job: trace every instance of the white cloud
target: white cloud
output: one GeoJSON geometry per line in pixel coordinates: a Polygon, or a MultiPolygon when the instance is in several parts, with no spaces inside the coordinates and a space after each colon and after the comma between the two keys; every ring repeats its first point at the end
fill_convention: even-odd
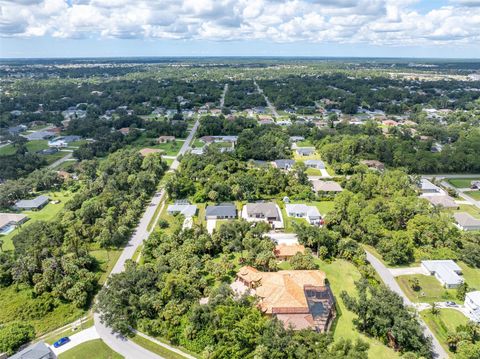
{"type": "Polygon", "coordinates": [[[49,36],[65,38],[128,38],[205,39],[220,41],[260,39],[276,42],[304,41],[308,42],[369,43],[381,45],[411,45],[461,43],[480,43],[480,0],[451,0],[447,5],[423,13],[415,9],[421,0],[138,0],[73,0],[68,3],[64,0],[0,0],[0,37],[26,37],[49,36]]]}

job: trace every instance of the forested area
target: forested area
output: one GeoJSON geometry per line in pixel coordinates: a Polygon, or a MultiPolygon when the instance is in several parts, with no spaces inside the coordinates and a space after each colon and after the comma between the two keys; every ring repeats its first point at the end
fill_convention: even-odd
{"type": "Polygon", "coordinates": [[[264,270],[276,270],[276,260],[273,254],[273,242],[264,235],[269,226],[259,222],[255,227],[244,221],[233,221],[225,224],[211,236],[205,230],[198,227],[181,232],[179,229],[170,236],[158,230],[147,240],[143,251],[145,264],[129,263],[125,272],[112,276],[107,287],[100,292],[98,304],[103,320],[112,328],[122,333],[129,333],[131,327],[135,327],[152,335],[159,336],[187,349],[211,358],[243,358],[247,357],[264,358],[367,358],[368,344],[360,341],[353,343],[348,340],[333,341],[331,334],[319,334],[309,330],[295,331],[284,328],[280,321],[266,318],[254,305],[253,298],[246,296],[236,300],[228,284],[239,268],[238,263],[249,264],[264,270]],[[208,303],[200,305],[198,300],[203,297],[209,297],[208,303]]]}
{"type": "Polygon", "coordinates": [[[326,105],[326,109],[337,108],[347,114],[355,114],[359,106],[372,110],[377,109],[382,110],[389,114],[401,114],[413,109],[416,105],[425,105],[435,108],[466,109],[471,108],[471,103],[480,97],[479,91],[458,91],[458,89],[470,86],[472,82],[452,81],[423,81],[391,79],[385,76],[354,77],[339,72],[337,73],[303,77],[291,76],[282,79],[262,80],[257,82],[271,101],[280,109],[309,106],[314,107],[319,100],[327,99],[332,102],[326,105]]]}
{"type": "Polygon", "coordinates": [[[257,90],[252,80],[242,80],[240,81],[235,81],[229,82],[229,87],[225,97],[225,106],[232,109],[238,110],[242,110],[260,106],[267,106],[264,98],[257,90]]]}
{"type": "MultiPolygon", "coordinates": [[[[136,151],[120,150],[109,156],[100,163],[96,160],[82,161],[79,170],[81,185],[56,218],[50,222],[38,221],[25,225],[13,238],[14,252],[0,252],[0,287],[14,286],[31,288],[35,305],[28,308],[22,308],[22,312],[17,313],[18,319],[28,320],[42,318],[62,303],[70,303],[77,308],[87,308],[91,303],[91,299],[98,289],[100,274],[97,260],[89,252],[91,247],[110,248],[118,248],[127,241],[143,210],[146,202],[154,191],[166,168],[165,164],[157,154],[143,158],[136,151]]],[[[49,172],[38,172],[27,179],[9,183],[7,189],[38,186],[38,182],[45,186],[53,185],[48,181],[34,181],[38,178],[54,181],[49,172]]],[[[2,198],[8,194],[2,192],[2,198]]]]}
{"type": "Polygon", "coordinates": [[[221,153],[213,148],[207,148],[203,156],[188,154],[184,156],[181,168],[170,177],[166,185],[167,192],[171,198],[176,199],[191,197],[195,202],[241,200],[253,200],[287,195],[295,199],[305,199],[314,197],[310,183],[305,172],[306,168],[300,164],[295,165],[293,170],[287,173],[271,166],[258,168],[236,158],[235,154],[227,153],[221,153]]]}
{"type": "Polygon", "coordinates": [[[205,116],[200,119],[200,126],[197,131],[197,136],[200,137],[204,136],[225,135],[237,135],[247,128],[252,128],[256,127],[258,123],[256,119],[239,116],[232,119],[227,119],[222,115],[218,117],[212,116],[205,116]]]}
{"type": "Polygon", "coordinates": [[[381,174],[360,169],[343,183],[345,190],[336,196],[334,210],[328,214],[326,219],[328,228],[338,233],[343,238],[347,238],[376,247],[386,261],[392,264],[408,264],[419,258],[424,259],[461,259],[475,267],[480,267],[480,234],[462,232],[454,225],[450,216],[431,207],[428,202],[418,197],[415,188],[416,184],[415,179],[398,170],[390,171],[381,174]]]}

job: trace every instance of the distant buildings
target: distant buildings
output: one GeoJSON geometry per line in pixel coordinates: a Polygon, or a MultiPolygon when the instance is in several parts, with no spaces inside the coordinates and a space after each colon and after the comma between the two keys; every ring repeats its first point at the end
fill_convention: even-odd
{"type": "Polygon", "coordinates": [[[430,275],[434,275],[445,288],[455,288],[459,286],[464,281],[462,277],[459,277],[463,270],[452,260],[425,260],[421,262],[421,266],[428,271],[430,275]]]}
{"type": "Polygon", "coordinates": [[[52,132],[48,131],[36,131],[23,136],[29,141],[39,140],[43,140],[51,138],[55,136],[56,135],[52,132]]]}
{"type": "Polygon", "coordinates": [[[287,171],[293,168],[295,161],[290,159],[278,159],[280,160],[276,160],[271,164],[275,167],[279,169],[287,171]]]}
{"type": "Polygon", "coordinates": [[[304,162],[305,166],[309,168],[320,169],[326,169],[325,163],[323,161],[319,160],[315,160],[311,159],[313,160],[305,160],[304,162]]]}
{"type": "Polygon", "coordinates": [[[57,137],[49,141],[48,144],[49,147],[55,147],[59,148],[68,147],[70,143],[75,142],[80,140],[81,138],[80,136],[72,135],[71,136],[67,136],[57,137]]]}
{"type": "Polygon", "coordinates": [[[310,156],[314,154],[315,152],[315,148],[313,147],[299,147],[296,149],[296,153],[300,156],[310,156]]]}

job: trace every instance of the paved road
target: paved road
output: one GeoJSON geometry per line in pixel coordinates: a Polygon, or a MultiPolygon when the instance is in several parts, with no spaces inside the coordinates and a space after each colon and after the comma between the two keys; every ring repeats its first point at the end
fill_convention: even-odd
{"type": "Polygon", "coordinates": [[[264,93],[257,83],[255,79],[254,82],[255,87],[256,85],[257,90],[264,98],[266,102],[268,107],[272,113],[276,118],[280,117],[276,109],[265,94],[264,93]]]}
{"type": "MultiPolygon", "coordinates": [[[[190,148],[190,144],[199,126],[199,120],[197,119],[190,133],[181,148],[177,155],[177,157],[184,154],[190,148]]],[[[170,167],[171,170],[176,170],[179,166],[179,162],[176,158],[170,167]]]]}
{"type": "Polygon", "coordinates": [[[52,169],[58,166],[64,162],[69,161],[75,161],[77,160],[73,158],[73,152],[69,152],[63,157],[54,162],[47,167],[50,169],[52,169]]]}
{"type": "MultiPolygon", "coordinates": [[[[367,257],[367,259],[374,268],[381,278],[385,285],[398,294],[403,298],[405,305],[410,306],[416,307],[408,298],[403,292],[390,271],[383,263],[369,252],[365,250],[367,257]]],[[[449,357],[447,353],[443,348],[433,333],[420,316],[418,316],[418,320],[423,328],[425,336],[432,338],[432,348],[435,358],[440,359],[446,359],[449,357]]]]}
{"type": "MultiPolygon", "coordinates": [[[[110,274],[111,275],[122,272],[125,268],[125,262],[132,258],[137,249],[150,234],[154,226],[148,231],[148,225],[154,216],[156,209],[162,202],[166,191],[162,189],[155,194],[140,220],[134,233],[118,259],[110,274]]],[[[100,337],[110,348],[128,359],[162,359],[162,357],[147,350],[128,339],[116,333],[113,333],[110,329],[100,322],[100,313],[95,313],[94,318],[95,328],[100,337]]],[[[178,155],[183,155],[189,148],[192,140],[199,125],[199,121],[197,120],[186,140],[179,151],[178,155]]],[[[163,346],[169,350],[176,352],[188,358],[188,354],[183,353],[179,350],[164,343],[158,342],[158,344],[163,346]]],[[[176,159],[172,164],[171,169],[177,169],[180,162],[176,159]]],[[[141,335],[153,341],[156,340],[143,334],[141,335]]]]}
{"type": "Polygon", "coordinates": [[[220,108],[223,108],[224,106],[225,96],[228,90],[228,84],[229,83],[225,84],[223,92],[221,96],[220,103],[220,108]]]}
{"type": "Polygon", "coordinates": [[[480,208],[480,201],[478,201],[464,193],[463,192],[462,190],[456,188],[446,181],[442,181],[441,184],[443,187],[454,189],[458,194],[458,195],[471,205],[475,206],[478,208],[480,208]]]}

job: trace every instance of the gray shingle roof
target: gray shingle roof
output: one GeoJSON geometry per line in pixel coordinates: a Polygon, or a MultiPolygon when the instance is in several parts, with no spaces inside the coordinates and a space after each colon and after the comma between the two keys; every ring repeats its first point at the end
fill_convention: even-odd
{"type": "Polygon", "coordinates": [[[290,159],[280,159],[275,161],[277,168],[284,169],[288,169],[292,168],[295,163],[295,161],[290,159]]]}
{"type": "Polygon", "coordinates": [[[47,196],[42,195],[30,200],[22,200],[18,201],[15,203],[15,207],[19,208],[23,208],[27,209],[32,208],[38,208],[47,203],[48,203],[49,199],[47,196]]]}
{"type": "Polygon", "coordinates": [[[206,207],[206,216],[209,217],[215,216],[216,217],[236,217],[236,208],[234,204],[230,203],[221,203],[223,204],[215,205],[210,205],[206,207]]]}
{"type": "Polygon", "coordinates": [[[32,345],[13,355],[8,359],[39,359],[54,358],[53,354],[50,348],[43,342],[39,342],[32,345]]]}
{"type": "Polygon", "coordinates": [[[279,218],[279,214],[277,210],[277,208],[275,204],[271,202],[261,202],[257,203],[249,203],[246,205],[248,217],[254,217],[257,215],[261,215],[265,218],[279,218]]]}

